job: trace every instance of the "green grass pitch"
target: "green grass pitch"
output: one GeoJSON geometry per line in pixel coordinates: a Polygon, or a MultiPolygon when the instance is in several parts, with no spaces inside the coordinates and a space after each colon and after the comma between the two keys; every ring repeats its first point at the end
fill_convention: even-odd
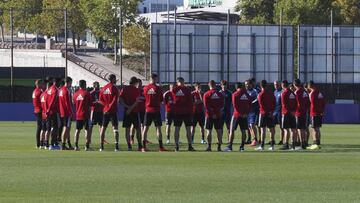
{"type": "MultiPolygon", "coordinates": [[[[310,202],[360,202],[360,125],[325,125],[323,131],[322,150],[318,152],[256,152],[248,146],[245,152],[220,153],[216,152],[209,153],[203,152],[205,145],[194,144],[198,152],[190,153],[183,151],[175,153],[172,145],[165,146],[172,151],[163,153],[155,152],[157,145],[150,146],[153,151],[148,153],[134,152],[113,152],[113,144],[106,145],[106,152],[91,152],[55,151],[35,150],[34,145],[34,122],[0,122],[0,202],[155,202],[310,202]]],[[[98,133],[94,133],[93,148],[98,148],[98,133]]],[[[148,139],[156,141],[153,128],[148,139]]],[[[121,143],[124,144],[124,130],[120,129],[121,143]]],[[[113,141],[112,134],[108,130],[107,141],[113,141]]],[[[186,145],[182,145],[182,150],[186,150],[186,145]]],[[[185,141],[183,133],[180,140],[185,141]]],[[[122,145],[120,149],[124,150],[126,146],[122,145]]],[[[235,145],[233,149],[237,149],[239,145],[235,145]]],[[[239,140],[239,133],[235,139],[239,140]]],[[[81,137],[81,144],[85,140],[81,137]]]]}

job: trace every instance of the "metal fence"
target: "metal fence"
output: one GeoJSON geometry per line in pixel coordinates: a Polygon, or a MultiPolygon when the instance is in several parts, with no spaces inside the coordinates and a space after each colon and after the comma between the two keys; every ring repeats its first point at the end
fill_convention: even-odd
{"type": "Polygon", "coordinates": [[[157,72],[160,77],[160,81],[165,83],[174,81],[176,77],[181,76],[187,81],[191,83],[196,82],[207,82],[210,80],[217,80],[226,79],[231,82],[243,81],[251,77],[264,79],[271,81],[282,79],[292,80],[294,76],[294,47],[293,26],[263,25],[231,25],[229,26],[221,24],[177,24],[176,27],[172,24],[162,24],[154,23],[151,28],[151,72],[157,72]]]}
{"type": "Polygon", "coordinates": [[[344,26],[299,26],[299,49],[298,53],[299,63],[298,73],[303,81],[314,80],[319,83],[336,84],[351,84],[360,82],[360,27],[344,26]]]}

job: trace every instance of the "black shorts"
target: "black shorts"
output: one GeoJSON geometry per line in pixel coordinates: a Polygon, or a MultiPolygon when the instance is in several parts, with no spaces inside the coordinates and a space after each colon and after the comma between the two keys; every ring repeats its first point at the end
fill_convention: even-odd
{"type": "Polygon", "coordinates": [[[144,125],[147,126],[151,126],[152,122],[154,122],[155,126],[158,127],[162,126],[162,122],[161,113],[159,112],[154,113],[146,112],[144,118],[144,125]]]}
{"type": "Polygon", "coordinates": [[[193,114],[192,120],[192,124],[195,128],[198,122],[199,126],[204,127],[205,117],[204,112],[201,112],[193,114]]]}
{"type": "Polygon", "coordinates": [[[105,127],[106,128],[111,120],[112,125],[114,128],[118,128],[118,117],[116,113],[104,113],[103,115],[103,119],[102,123],[104,128],[105,127]]]}
{"type": "Polygon", "coordinates": [[[143,126],[144,122],[145,112],[139,112],[139,116],[140,122],[143,126]]]}
{"type": "Polygon", "coordinates": [[[223,124],[222,119],[219,118],[215,119],[207,117],[205,120],[205,128],[208,130],[212,130],[214,128],[217,130],[222,130],[223,128],[223,124]]]}
{"type": "Polygon", "coordinates": [[[259,118],[258,127],[263,128],[267,127],[268,128],[274,128],[274,120],[273,116],[266,114],[268,115],[261,115],[260,113],[259,118]]]}
{"type": "Polygon", "coordinates": [[[85,128],[85,130],[89,130],[90,127],[92,123],[90,119],[87,119],[83,120],[77,120],[76,123],[76,128],[77,130],[81,130],[85,128]]]}
{"type": "Polygon", "coordinates": [[[240,126],[240,130],[247,130],[248,128],[248,119],[247,115],[246,117],[239,117],[235,118],[233,115],[231,122],[231,129],[232,131],[236,131],[237,127],[240,126]]]}
{"type": "Polygon", "coordinates": [[[306,118],[304,117],[296,117],[296,129],[306,129],[306,118]]]}
{"type": "Polygon", "coordinates": [[[226,125],[227,129],[231,129],[230,128],[232,117],[230,114],[231,113],[227,113],[222,115],[221,123],[222,127],[225,125],[226,125]]]}
{"type": "Polygon", "coordinates": [[[281,112],[278,111],[273,113],[274,121],[274,125],[280,125],[281,128],[282,120],[282,116],[281,112]]]}
{"type": "Polygon", "coordinates": [[[47,131],[51,131],[51,129],[58,130],[59,118],[58,114],[55,114],[48,116],[46,122],[46,127],[47,131]]]}
{"type": "Polygon", "coordinates": [[[130,114],[126,114],[126,112],[124,112],[123,127],[124,128],[130,128],[132,124],[135,128],[138,128],[140,126],[140,122],[139,113],[131,112],[130,114]]]}
{"type": "Polygon", "coordinates": [[[295,129],[296,127],[296,121],[295,116],[290,113],[289,113],[285,115],[282,115],[281,124],[281,128],[286,129],[295,129]]]}
{"type": "Polygon", "coordinates": [[[47,131],[47,120],[45,119],[46,120],[42,120],[42,128],[41,126],[42,131],[47,131]]]}
{"type": "Polygon", "coordinates": [[[101,112],[96,112],[92,111],[91,114],[90,119],[92,123],[92,126],[97,125],[102,126],[103,120],[103,113],[101,112]]]}
{"type": "Polygon", "coordinates": [[[42,114],[40,111],[39,113],[35,113],[36,120],[37,122],[37,126],[38,128],[42,128],[42,114]]]}
{"type": "Polygon", "coordinates": [[[192,115],[190,114],[174,114],[173,116],[174,126],[179,127],[183,126],[182,125],[182,123],[184,123],[186,127],[192,126],[192,115]]]}
{"type": "Polygon", "coordinates": [[[70,128],[71,126],[71,117],[61,117],[61,126],[64,127],[70,128]]]}
{"type": "Polygon", "coordinates": [[[165,124],[167,125],[171,125],[173,121],[173,113],[169,112],[166,112],[165,115],[165,124]]]}
{"type": "Polygon", "coordinates": [[[312,128],[320,128],[322,126],[322,122],[323,118],[322,116],[314,116],[312,117],[311,118],[311,124],[312,128]]]}

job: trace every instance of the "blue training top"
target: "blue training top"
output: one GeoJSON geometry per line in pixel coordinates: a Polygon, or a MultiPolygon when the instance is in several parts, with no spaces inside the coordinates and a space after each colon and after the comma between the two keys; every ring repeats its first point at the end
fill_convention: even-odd
{"type": "Polygon", "coordinates": [[[275,107],[274,112],[281,112],[282,102],[281,104],[281,99],[282,89],[280,88],[281,89],[276,89],[274,92],[275,100],[276,98],[276,103],[275,107]]]}

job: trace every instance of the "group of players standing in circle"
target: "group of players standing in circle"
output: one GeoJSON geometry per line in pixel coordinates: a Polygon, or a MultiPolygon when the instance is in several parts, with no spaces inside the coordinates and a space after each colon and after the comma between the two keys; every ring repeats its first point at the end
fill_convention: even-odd
{"type": "Polygon", "coordinates": [[[94,125],[99,125],[100,143],[99,151],[103,151],[107,142],[105,138],[106,130],[110,122],[113,128],[115,143],[115,151],[119,151],[118,106],[119,102],[124,108],[124,115],[122,124],[125,129],[125,135],[128,151],[132,151],[132,146],[136,137],[138,151],[147,152],[149,142],[147,138],[150,126],[154,123],[158,140],[160,152],[167,151],[163,146],[161,104],[165,104],[166,144],[170,144],[171,125],[174,129],[175,152],[180,150],[180,129],[184,122],[188,146],[187,151],[196,151],[193,147],[196,128],[199,124],[201,136],[201,144],[208,144],[206,151],[212,151],[212,130],[216,130],[217,138],[217,151],[222,151],[223,131],[225,125],[227,132],[227,144],[224,151],[233,151],[233,144],[236,130],[239,126],[241,133],[240,146],[239,151],[245,151],[245,144],[249,144],[259,151],[264,151],[267,128],[270,135],[269,150],[275,150],[275,125],[280,124],[280,150],[316,150],[320,148],[322,118],[325,106],[325,100],[323,95],[318,89],[313,81],[303,85],[299,79],[294,80],[292,84],[285,80],[280,82],[274,82],[274,92],[264,79],[257,86],[254,79],[247,80],[243,83],[236,83],[234,92],[229,91],[227,81],[221,80],[219,89],[215,81],[211,80],[208,84],[209,90],[203,93],[201,83],[195,83],[193,92],[186,84],[182,77],[177,78],[176,84],[169,84],[169,90],[164,93],[162,89],[158,84],[158,78],[157,74],[152,74],[148,85],[143,87],[140,79],[132,77],[127,86],[123,86],[120,91],[116,86],[116,75],[110,75],[108,84],[101,88],[98,82],[93,82],[93,89],[89,92],[85,80],[79,80],[79,88],[72,94],[72,80],[69,76],[62,80],[58,78],[45,80],[39,80],[35,82],[36,87],[32,95],[37,124],[36,138],[37,148],[55,150],[80,150],[79,143],[80,130],[85,129],[85,150],[90,152],[94,125]],[[76,119],[76,128],[73,148],[70,137],[71,122],[76,119]],[[312,135],[313,144],[308,146],[309,135],[312,135]],[[308,129],[311,123],[312,132],[308,129]]]}

